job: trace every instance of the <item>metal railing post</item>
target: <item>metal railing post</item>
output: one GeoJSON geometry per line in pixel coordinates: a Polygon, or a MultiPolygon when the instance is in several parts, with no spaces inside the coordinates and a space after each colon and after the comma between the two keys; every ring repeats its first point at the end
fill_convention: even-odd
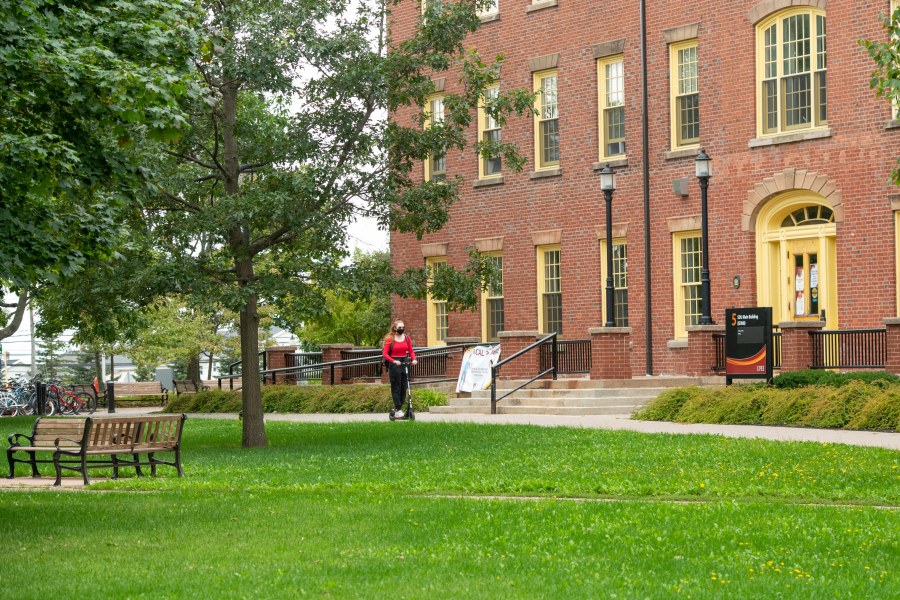
{"type": "Polygon", "coordinates": [[[558,364],[559,357],[558,350],[557,335],[555,332],[552,339],[552,366],[553,370],[552,377],[553,380],[557,380],[558,364]]]}
{"type": "Polygon", "coordinates": [[[496,414],[497,407],[496,406],[497,402],[496,397],[496,387],[497,371],[498,371],[496,367],[492,367],[491,371],[492,375],[491,390],[491,414],[496,414]]]}
{"type": "Polygon", "coordinates": [[[36,382],[35,386],[36,390],[36,411],[39,417],[45,414],[46,401],[46,385],[41,382],[36,382]]]}
{"type": "Polygon", "coordinates": [[[116,412],[115,397],[115,386],[114,382],[109,382],[107,386],[107,406],[108,414],[113,414],[116,412]]]}

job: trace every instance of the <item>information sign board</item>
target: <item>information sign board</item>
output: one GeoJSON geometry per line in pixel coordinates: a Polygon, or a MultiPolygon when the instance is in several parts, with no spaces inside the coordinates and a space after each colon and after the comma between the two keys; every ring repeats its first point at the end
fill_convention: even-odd
{"type": "Polygon", "coordinates": [[[726,383],[730,384],[733,378],[764,378],[768,381],[772,379],[774,354],[772,340],[772,307],[754,307],[752,308],[734,308],[726,310],[725,355],[726,383]]]}

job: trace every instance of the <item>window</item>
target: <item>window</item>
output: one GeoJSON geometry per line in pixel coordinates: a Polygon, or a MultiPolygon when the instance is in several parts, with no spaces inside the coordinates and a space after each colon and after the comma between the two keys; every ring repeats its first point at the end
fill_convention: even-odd
{"type": "MultiPolygon", "coordinates": [[[[448,316],[447,301],[434,299],[429,292],[426,301],[427,337],[428,346],[445,345],[448,334],[448,316]]],[[[434,273],[447,264],[446,257],[431,257],[426,259],[426,266],[434,273]]]]}
{"type": "Polygon", "coordinates": [[[559,166],[559,128],[557,96],[557,71],[545,71],[534,74],[534,89],[537,94],[537,101],[535,121],[535,142],[536,169],[544,169],[559,166]]]}
{"type": "Polygon", "coordinates": [[[562,334],[562,307],[560,246],[553,246],[541,246],[537,247],[539,323],[539,330],[543,333],[553,333],[562,334]]]}
{"type": "MultiPolygon", "coordinates": [[[[446,156],[444,152],[430,157],[425,162],[425,181],[443,181],[446,177],[446,156]]],[[[427,114],[426,127],[429,127],[436,123],[442,123],[444,119],[444,98],[441,96],[434,96],[429,99],[429,105],[427,114]]]]}
{"type": "Polygon", "coordinates": [[[498,333],[504,330],[504,320],[503,275],[503,255],[491,255],[490,258],[499,273],[499,281],[482,293],[482,339],[486,341],[499,341],[498,333]]]}
{"type": "Polygon", "coordinates": [[[491,16],[499,13],[499,0],[490,0],[490,2],[488,5],[481,8],[476,13],[481,17],[491,16]]]}
{"type": "MultiPolygon", "coordinates": [[[[484,105],[479,106],[478,126],[479,128],[479,139],[483,141],[498,144],[501,142],[501,129],[498,123],[485,111],[484,106],[496,100],[499,94],[499,87],[496,86],[485,90],[484,101],[484,105]]],[[[498,153],[487,158],[481,156],[479,160],[479,179],[501,176],[502,159],[498,153]]]]}
{"type": "Polygon", "coordinates": [[[622,55],[598,60],[599,103],[600,153],[600,159],[624,156],[625,152],[625,120],[624,97],[624,63],[622,55]]]}
{"type": "Polygon", "coordinates": [[[772,135],[827,125],[826,17],[822,10],[805,8],[787,9],[764,21],[757,28],[757,63],[759,83],[758,118],[760,135],[772,135]]]}
{"type": "Polygon", "coordinates": [[[672,104],[671,109],[672,136],[671,145],[672,150],[690,147],[695,147],[699,145],[700,129],[697,39],[670,45],[670,63],[672,71],[670,75],[672,104]]]}
{"type": "MultiPolygon", "coordinates": [[[[627,242],[623,239],[613,239],[613,277],[614,299],[614,326],[619,327],[628,327],[627,255],[627,242]]],[[[601,322],[605,324],[607,315],[606,296],[606,281],[607,277],[606,268],[606,241],[602,239],[600,244],[601,274],[601,299],[602,309],[601,322]]]]}
{"type": "Polygon", "coordinates": [[[675,338],[687,338],[686,327],[698,324],[701,311],[701,275],[702,261],[701,238],[699,232],[681,232],[673,234],[673,265],[675,300],[675,338]]]}

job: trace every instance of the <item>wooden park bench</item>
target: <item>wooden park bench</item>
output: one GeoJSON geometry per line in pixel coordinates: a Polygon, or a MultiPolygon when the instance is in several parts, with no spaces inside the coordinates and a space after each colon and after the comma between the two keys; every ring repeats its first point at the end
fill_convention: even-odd
{"type": "Polygon", "coordinates": [[[112,397],[112,402],[121,397],[159,397],[163,406],[168,402],[168,390],[157,380],[152,382],[139,382],[131,383],[109,382],[107,386],[107,390],[106,395],[108,399],[112,397]]]}
{"type": "Polygon", "coordinates": [[[175,390],[178,395],[195,393],[209,389],[208,385],[198,385],[194,380],[175,380],[174,382],[175,390]]]}
{"type": "Polygon", "coordinates": [[[115,480],[121,467],[134,467],[138,476],[142,476],[141,466],[150,466],[152,475],[156,475],[156,467],[161,464],[176,467],[179,477],[183,476],[180,453],[183,424],[186,415],[157,415],[126,417],[73,419],[41,418],[36,420],[31,435],[10,434],[7,455],[9,466],[9,478],[14,478],[15,462],[30,464],[33,477],[39,477],[38,464],[53,463],[56,475],[56,487],[61,484],[62,469],[73,470],[82,474],[85,485],[90,484],[87,471],[92,468],[111,468],[115,480]],[[163,452],[175,452],[174,461],[160,460],[155,454],[163,452]],[[38,459],[39,453],[52,453],[50,458],[38,459]],[[17,458],[18,453],[25,453],[29,458],[17,458]],[[22,440],[28,440],[28,445],[22,444],[22,440]]]}

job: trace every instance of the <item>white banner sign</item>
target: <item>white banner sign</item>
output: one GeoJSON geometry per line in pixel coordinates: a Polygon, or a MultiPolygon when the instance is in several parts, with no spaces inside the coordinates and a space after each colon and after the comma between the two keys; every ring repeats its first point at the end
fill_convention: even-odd
{"type": "Polygon", "coordinates": [[[489,389],[491,382],[491,367],[497,363],[500,357],[501,350],[499,345],[493,346],[475,346],[466,350],[463,357],[456,390],[458,392],[468,392],[489,389]]]}

